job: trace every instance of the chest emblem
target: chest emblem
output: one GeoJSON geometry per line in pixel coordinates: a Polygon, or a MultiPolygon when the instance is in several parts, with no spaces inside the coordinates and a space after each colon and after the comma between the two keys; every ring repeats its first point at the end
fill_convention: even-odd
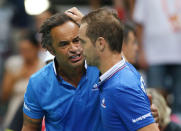
{"type": "Polygon", "coordinates": [[[104,108],[106,108],[105,99],[104,97],[101,102],[101,106],[104,108]]]}

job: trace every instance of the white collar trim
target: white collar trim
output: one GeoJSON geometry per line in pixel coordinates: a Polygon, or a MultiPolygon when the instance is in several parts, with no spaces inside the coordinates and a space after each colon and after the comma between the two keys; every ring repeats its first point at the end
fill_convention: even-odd
{"type": "MultiPolygon", "coordinates": [[[[53,69],[56,75],[57,75],[57,73],[55,63],[55,58],[53,61],[53,69]]],[[[86,60],[85,61],[85,66],[84,64],[85,68],[86,70],[88,66],[86,60]]]]}
{"type": "Polygon", "coordinates": [[[56,75],[57,75],[57,73],[55,63],[55,58],[53,61],[53,69],[56,75]]]}
{"type": "Polygon", "coordinates": [[[100,78],[101,82],[105,81],[105,80],[115,73],[121,68],[122,68],[125,63],[125,60],[122,56],[122,60],[120,61],[112,67],[110,69],[100,76],[100,78]]]}

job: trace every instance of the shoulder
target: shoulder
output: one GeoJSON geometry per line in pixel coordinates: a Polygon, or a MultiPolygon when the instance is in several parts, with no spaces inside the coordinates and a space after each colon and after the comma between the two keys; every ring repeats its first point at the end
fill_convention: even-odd
{"type": "Polygon", "coordinates": [[[38,84],[45,84],[47,82],[51,80],[51,79],[55,74],[55,73],[53,69],[53,63],[52,62],[42,68],[37,72],[33,74],[30,78],[30,81],[33,81],[33,83],[38,84]]]}
{"type": "Polygon", "coordinates": [[[50,91],[46,89],[52,88],[51,87],[51,83],[53,80],[54,73],[53,68],[53,67],[52,63],[51,63],[47,65],[31,76],[29,81],[27,89],[25,95],[25,100],[26,98],[30,101],[35,101],[34,99],[45,96],[47,94],[45,93],[50,91]],[[32,100],[30,100],[31,97],[32,100]]]}
{"type": "Polygon", "coordinates": [[[127,63],[125,63],[125,67],[114,75],[111,79],[111,83],[115,83],[119,85],[131,85],[129,86],[133,85],[137,85],[140,81],[141,76],[131,64],[127,63]]]}
{"type": "Polygon", "coordinates": [[[127,62],[125,64],[127,65],[128,69],[129,70],[134,74],[136,78],[140,79],[141,75],[140,74],[133,65],[127,62]]]}
{"type": "Polygon", "coordinates": [[[106,82],[105,86],[109,88],[113,94],[114,91],[115,93],[122,92],[137,93],[142,94],[144,91],[144,95],[145,93],[144,87],[145,88],[144,86],[146,85],[142,85],[143,81],[143,80],[140,74],[136,70],[133,66],[128,63],[126,63],[125,69],[124,67],[121,71],[120,71],[115,74],[111,79],[106,82]]]}

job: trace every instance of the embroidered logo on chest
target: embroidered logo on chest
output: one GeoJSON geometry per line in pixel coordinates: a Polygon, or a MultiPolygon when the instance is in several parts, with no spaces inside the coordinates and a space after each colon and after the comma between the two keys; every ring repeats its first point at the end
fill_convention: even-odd
{"type": "Polygon", "coordinates": [[[101,106],[104,108],[106,108],[105,99],[104,97],[101,102],[101,106]]]}

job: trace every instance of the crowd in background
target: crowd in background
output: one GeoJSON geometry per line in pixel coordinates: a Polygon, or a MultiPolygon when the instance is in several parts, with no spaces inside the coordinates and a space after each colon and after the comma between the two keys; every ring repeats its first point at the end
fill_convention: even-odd
{"type": "MultiPolygon", "coordinates": [[[[181,125],[181,51],[181,0],[111,0],[113,1],[105,0],[97,0],[77,1],[79,0],[66,1],[66,0],[59,2],[55,0],[50,1],[50,8],[41,13],[36,15],[28,15],[25,10],[24,4],[24,0],[1,0],[0,3],[0,76],[0,131],[4,127],[10,127],[18,124],[13,121],[17,117],[17,113],[20,114],[18,109],[22,109],[23,99],[29,77],[45,65],[47,60],[49,60],[49,55],[45,50],[40,47],[40,38],[39,29],[44,20],[57,12],[61,11],[63,12],[70,7],[75,6],[77,7],[85,14],[93,10],[104,6],[116,9],[119,17],[123,23],[131,29],[133,34],[127,39],[127,43],[132,40],[132,45],[123,44],[123,50],[125,47],[125,51],[123,54],[127,59],[131,63],[144,75],[148,88],[155,88],[155,89],[165,97],[160,99],[166,99],[164,106],[168,106],[168,114],[165,113],[169,120],[165,122],[163,119],[161,123],[167,124],[171,121],[181,125]]],[[[149,90],[150,93],[155,91],[149,90]]]]}

